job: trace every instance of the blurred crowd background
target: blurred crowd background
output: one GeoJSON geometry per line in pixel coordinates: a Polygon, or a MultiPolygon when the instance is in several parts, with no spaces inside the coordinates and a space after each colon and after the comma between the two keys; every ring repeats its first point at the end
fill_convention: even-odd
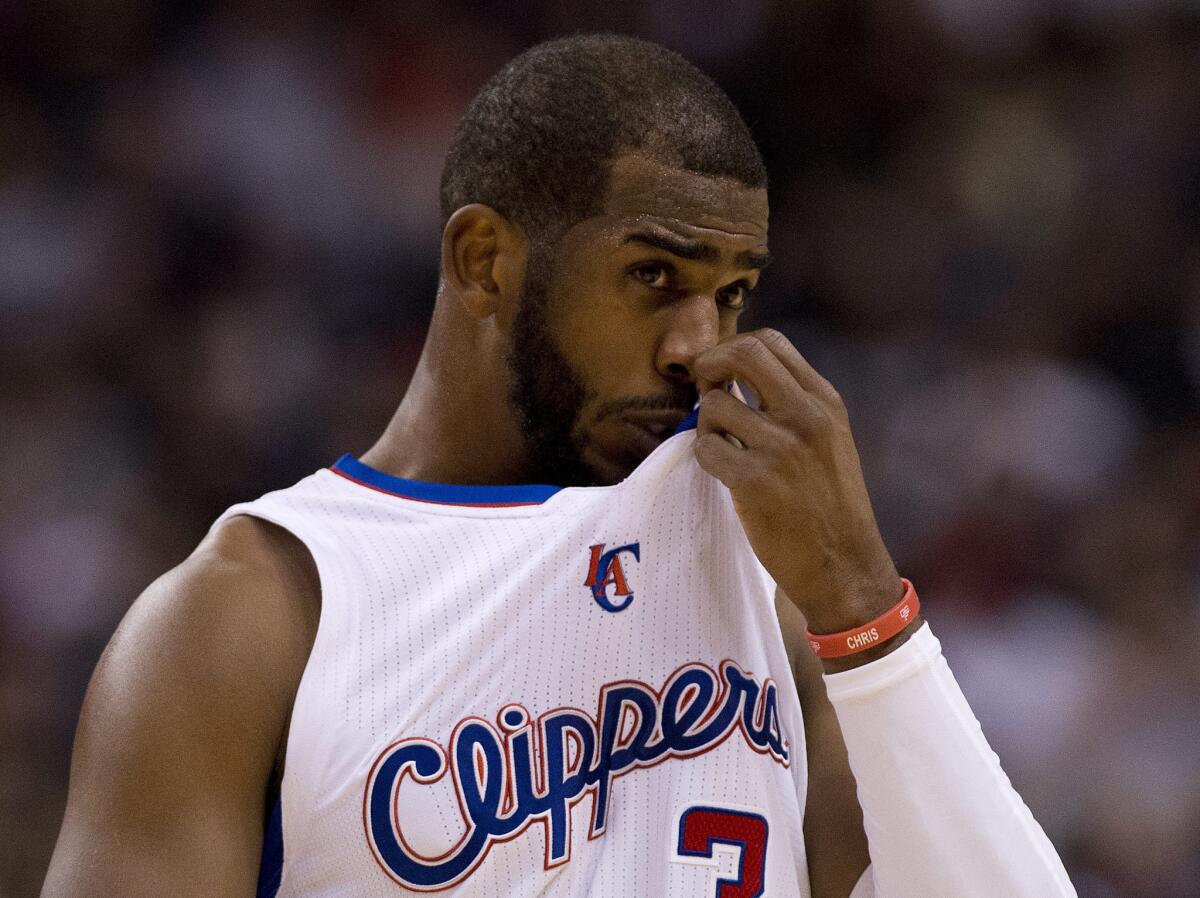
{"type": "Polygon", "coordinates": [[[484,79],[524,46],[579,29],[641,34],[684,52],[728,89],[761,141],[772,175],[772,266],[748,323],[780,326],[846,397],[881,524],[901,570],[918,584],[949,658],[1011,777],[1057,844],[1083,897],[1200,895],[1200,4],[1143,0],[644,0],[496,2],[72,2],[0,3],[0,897],[36,895],[62,814],[73,728],[90,670],[128,605],[153,578],[185,557],[220,510],[371,445],[407,384],[432,306],[439,235],[435,184],[454,123],[484,79]]]}

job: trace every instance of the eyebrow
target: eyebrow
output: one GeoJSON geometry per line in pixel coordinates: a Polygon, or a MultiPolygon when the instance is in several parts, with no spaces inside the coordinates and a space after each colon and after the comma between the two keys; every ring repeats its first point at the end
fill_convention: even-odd
{"type": "MultiPolygon", "coordinates": [[[[653,247],[690,261],[715,262],[721,257],[719,251],[710,244],[664,231],[639,231],[629,234],[623,239],[622,244],[637,243],[653,247]]],[[[737,254],[734,259],[735,264],[740,268],[762,269],[771,263],[770,253],[747,250],[737,254]]]]}

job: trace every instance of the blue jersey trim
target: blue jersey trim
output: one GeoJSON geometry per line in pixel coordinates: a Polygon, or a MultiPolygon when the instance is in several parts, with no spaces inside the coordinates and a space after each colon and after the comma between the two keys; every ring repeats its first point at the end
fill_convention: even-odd
{"type": "Polygon", "coordinates": [[[503,507],[541,504],[558,492],[562,487],[540,484],[467,486],[435,483],[404,479],[376,470],[346,453],[330,467],[334,472],[362,485],[393,495],[424,502],[447,505],[490,507],[503,507]]]}
{"type": "Polygon", "coordinates": [[[275,898],[281,883],[283,859],[283,839],[281,823],[281,799],[277,799],[274,805],[265,831],[256,898],[275,898]]]}
{"type": "Polygon", "coordinates": [[[677,427],[674,433],[679,434],[697,427],[699,411],[699,406],[698,404],[681,423],[677,427]]]}

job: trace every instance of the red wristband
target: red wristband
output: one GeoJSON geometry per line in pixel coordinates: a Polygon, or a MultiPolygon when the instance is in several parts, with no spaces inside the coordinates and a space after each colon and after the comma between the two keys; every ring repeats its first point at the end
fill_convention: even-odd
{"type": "Polygon", "coordinates": [[[814,654],[820,658],[834,658],[852,655],[870,648],[899,634],[915,617],[920,607],[918,598],[911,580],[900,578],[905,590],[899,603],[883,614],[862,626],[837,633],[821,635],[806,631],[810,646],[814,654]]]}

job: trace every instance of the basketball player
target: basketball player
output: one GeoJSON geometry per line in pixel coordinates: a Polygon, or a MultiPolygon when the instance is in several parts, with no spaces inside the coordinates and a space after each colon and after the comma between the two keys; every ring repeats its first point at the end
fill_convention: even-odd
{"type": "Polygon", "coordinates": [[[1074,894],[1055,851],[1003,774],[879,536],[840,397],[785,338],[770,330],[738,334],[737,322],[768,260],[766,173],[747,128],[720,89],[677,55],[635,39],[588,35],[539,45],[513,61],[485,86],[459,125],[440,185],[445,221],[437,303],[421,362],[392,422],[372,449],[223,515],[193,555],[137,600],[99,664],[80,721],[65,819],[44,896],[249,896],[393,896],[422,892],[477,896],[818,896],[1043,898],[1074,894]],[[747,383],[759,404],[744,404],[733,383],[747,383]]]}

